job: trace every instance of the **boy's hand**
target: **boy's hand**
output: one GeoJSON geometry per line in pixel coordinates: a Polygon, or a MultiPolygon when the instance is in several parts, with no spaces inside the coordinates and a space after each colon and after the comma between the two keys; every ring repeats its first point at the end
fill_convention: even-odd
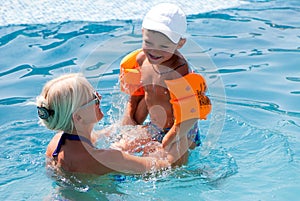
{"type": "Polygon", "coordinates": [[[173,125],[173,126],[169,131],[164,137],[162,141],[162,144],[163,148],[167,148],[167,147],[172,145],[174,142],[178,141],[183,137],[187,137],[187,135],[190,130],[195,123],[196,123],[197,119],[190,119],[185,121],[180,123],[181,124],[173,125]]]}
{"type": "Polygon", "coordinates": [[[169,145],[170,145],[174,142],[176,141],[176,134],[177,136],[176,127],[178,126],[174,125],[173,126],[168,132],[167,132],[162,141],[162,147],[165,148],[169,145]]]}
{"type": "Polygon", "coordinates": [[[137,125],[137,124],[132,118],[128,116],[124,116],[121,124],[124,125],[137,125]]]}

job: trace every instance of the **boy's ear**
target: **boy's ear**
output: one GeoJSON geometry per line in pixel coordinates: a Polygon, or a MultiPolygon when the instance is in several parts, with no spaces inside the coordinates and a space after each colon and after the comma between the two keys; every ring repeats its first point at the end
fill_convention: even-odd
{"type": "Polygon", "coordinates": [[[178,41],[177,49],[178,49],[182,48],[185,43],[186,43],[186,39],[185,38],[181,38],[179,42],[178,41]]]}

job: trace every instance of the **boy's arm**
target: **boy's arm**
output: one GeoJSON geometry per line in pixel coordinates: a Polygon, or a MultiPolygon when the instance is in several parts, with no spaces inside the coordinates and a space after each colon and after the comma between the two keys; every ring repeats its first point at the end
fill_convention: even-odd
{"type": "Polygon", "coordinates": [[[146,119],[148,114],[148,110],[145,100],[144,96],[139,102],[136,110],[134,116],[134,120],[135,118],[136,123],[140,125],[144,123],[145,119],[146,119]]]}
{"type": "Polygon", "coordinates": [[[190,119],[173,126],[171,130],[167,133],[162,142],[162,145],[164,149],[168,154],[167,156],[168,160],[172,165],[173,166],[181,165],[186,163],[188,159],[188,155],[187,152],[190,146],[191,140],[190,142],[186,136],[192,126],[196,123],[197,119],[190,119]]]}
{"type": "Polygon", "coordinates": [[[148,112],[144,99],[144,96],[131,96],[127,104],[127,105],[123,119],[122,124],[125,125],[135,125],[142,124],[147,116],[148,112]]]}
{"type": "Polygon", "coordinates": [[[206,84],[204,79],[200,74],[191,73],[175,80],[165,80],[167,86],[170,93],[171,98],[170,103],[172,104],[175,121],[170,131],[167,133],[162,142],[163,147],[167,147],[188,133],[189,129],[194,125],[189,122],[195,123],[196,119],[206,119],[211,110],[211,104],[209,98],[205,95],[206,89],[206,84]]]}
{"type": "MultiPolygon", "coordinates": [[[[197,119],[193,118],[195,119],[190,119],[185,121],[178,124],[174,124],[164,137],[162,141],[162,146],[168,150],[173,143],[180,140],[181,138],[186,136],[189,131],[193,126],[196,123],[197,119]]],[[[183,152],[184,153],[186,150],[183,152]]]]}
{"type": "Polygon", "coordinates": [[[130,173],[134,174],[141,173],[157,171],[163,169],[170,167],[170,163],[169,163],[167,158],[162,158],[158,156],[156,157],[142,157],[131,155],[121,151],[112,149],[111,149],[101,152],[97,152],[98,155],[93,156],[103,164],[113,170],[120,172],[130,173]]]}
{"type": "Polygon", "coordinates": [[[130,95],[130,98],[128,102],[122,123],[124,125],[133,125],[142,124],[146,118],[148,114],[148,112],[144,98],[144,90],[141,84],[141,76],[140,67],[145,57],[141,49],[139,49],[130,53],[123,58],[120,64],[120,87],[122,91],[130,95]]]}

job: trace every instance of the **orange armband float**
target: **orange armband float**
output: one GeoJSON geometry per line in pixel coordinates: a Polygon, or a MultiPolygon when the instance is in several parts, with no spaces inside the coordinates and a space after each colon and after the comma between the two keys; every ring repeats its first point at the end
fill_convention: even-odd
{"type": "Polygon", "coordinates": [[[195,118],[200,119],[206,119],[211,110],[211,103],[209,98],[205,94],[207,88],[206,83],[204,79],[200,74],[190,73],[185,76],[178,79],[172,80],[164,80],[170,92],[171,99],[170,101],[172,105],[175,119],[175,124],[178,124],[184,121],[195,118]]]}
{"type": "Polygon", "coordinates": [[[144,95],[144,90],[141,83],[141,75],[139,67],[139,65],[136,60],[136,56],[143,50],[139,49],[134,51],[133,51],[123,58],[120,64],[120,85],[121,91],[134,96],[144,95]]]}

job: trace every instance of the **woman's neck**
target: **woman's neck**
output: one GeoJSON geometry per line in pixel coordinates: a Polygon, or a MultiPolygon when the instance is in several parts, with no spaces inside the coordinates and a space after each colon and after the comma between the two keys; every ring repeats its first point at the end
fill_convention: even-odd
{"type": "Polygon", "coordinates": [[[84,128],[78,129],[74,128],[72,132],[67,132],[67,133],[75,135],[82,136],[90,140],[91,140],[91,136],[93,128],[93,127],[88,128],[86,127],[87,128],[82,129],[84,128]]]}

